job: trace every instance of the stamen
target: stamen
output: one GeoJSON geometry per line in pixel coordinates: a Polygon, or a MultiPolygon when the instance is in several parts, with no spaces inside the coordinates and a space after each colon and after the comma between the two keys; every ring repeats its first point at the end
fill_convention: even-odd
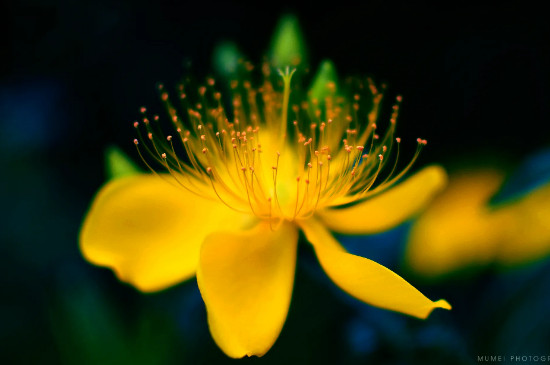
{"type": "MultiPolygon", "coordinates": [[[[178,84],[176,96],[182,112],[178,111],[171,103],[168,90],[160,83],[159,93],[168,113],[167,121],[178,134],[184,149],[174,146],[174,138],[171,134],[164,136],[161,125],[164,121],[157,115],[148,116],[146,107],[139,108],[142,120],[133,122],[138,135],[134,142],[141,159],[154,172],[142,152],[163,166],[182,187],[208,199],[218,199],[233,210],[256,215],[259,219],[269,219],[271,229],[276,230],[285,219],[305,219],[314,215],[317,210],[326,207],[356,202],[391,187],[408,171],[427,141],[418,137],[416,152],[407,166],[394,176],[400,156],[400,137],[393,138],[402,96],[397,96],[388,122],[383,125],[384,133],[378,133],[378,112],[386,85],[377,87],[371,79],[354,82],[360,88],[351,94],[351,100],[332,94],[323,99],[298,100],[290,107],[291,80],[295,70],[280,71],[282,91],[278,91],[269,78],[269,69],[265,64],[262,68],[264,79],[262,86],[256,89],[248,77],[231,82],[230,104],[233,108],[232,113],[226,113],[220,93],[214,89],[215,79],[207,78],[204,86],[188,89],[178,84]],[[262,165],[262,151],[276,154],[275,165],[262,165]],[[287,166],[288,159],[281,165],[281,152],[294,156],[297,166],[287,166]],[[266,139],[262,150],[260,132],[264,129],[278,137],[266,139]],[[287,130],[289,107],[291,110],[293,129],[287,130]],[[182,160],[176,152],[181,150],[187,156],[182,160]],[[396,154],[392,150],[394,143],[398,143],[396,154]],[[291,141],[286,134],[295,133],[291,141]],[[371,110],[365,110],[365,105],[372,105],[371,110]],[[295,197],[286,195],[295,190],[295,197]],[[371,103],[363,101],[371,97],[371,103]],[[278,218],[278,224],[272,224],[278,218]]],[[[252,70],[250,63],[243,63],[242,67],[252,70]]],[[[335,84],[330,84],[329,89],[335,92],[335,84]]]]}

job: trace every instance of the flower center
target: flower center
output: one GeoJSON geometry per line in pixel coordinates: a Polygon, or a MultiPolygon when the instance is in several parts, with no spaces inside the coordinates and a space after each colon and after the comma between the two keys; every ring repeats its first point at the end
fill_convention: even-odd
{"type": "MultiPolygon", "coordinates": [[[[155,173],[148,161],[154,160],[168,171],[174,183],[191,192],[207,199],[217,199],[232,209],[270,221],[273,227],[285,220],[308,219],[319,209],[348,204],[361,201],[390,187],[408,171],[426,141],[417,138],[417,148],[412,159],[400,172],[396,173],[400,141],[394,134],[401,96],[397,97],[387,130],[381,138],[377,133],[378,111],[383,95],[370,78],[365,81],[353,80],[360,91],[349,98],[338,95],[334,83],[327,83],[325,100],[316,100],[306,95],[301,97],[299,88],[293,89],[291,83],[294,71],[280,72],[282,92],[272,82],[269,66],[263,65],[264,80],[260,87],[254,88],[248,77],[230,82],[232,108],[224,108],[222,94],[214,89],[215,81],[210,78],[191,99],[183,85],[179,85],[178,91],[181,108],[176,109],[163,85],[158,85],[175,134],[164,135],[157,115],[149,119],[146,108],[141,108],[142,122],[133,122],[139,136],[134,142],[143,161],[155,173]],[[187,113],[177,112],[182,109],[187,113]]],[[[167,174],[159,174],[162,178],[169,179],[167,174]]]]}

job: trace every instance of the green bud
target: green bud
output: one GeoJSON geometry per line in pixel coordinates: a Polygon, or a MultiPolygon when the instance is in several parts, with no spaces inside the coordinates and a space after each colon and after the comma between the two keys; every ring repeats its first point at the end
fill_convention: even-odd
{"type": "Polygon", "coordinates": [[[141,173],[140,169],[135,165],[132,161],[122,150],[115,146],[109,146],[105,151],[105,164],[107,177],[109,180],[131,175],[133,175],[141,173]]]}
{"type": "Polygon", "coordinates": [[[335,67],[333,63],[329,60],[324,60],[321,64],[312,83],[308,93],[310,100],[315,99],[322,103],[326,97],[330,95],[336,95],[338,88],[338,79],[335,67]]]}
{"type": "Polygon", "coordinates": [[[295,67],[299,65],[303,66],[307,64],[307,57],[305,44],[303,35],[300,29],[297,18],[293,15],[284,15],[279,21],[272,39],[270,56],[273,66],[279,68],[283,69],[288,66],[295,67]]]}
{"type": "Polygon", "coordinates": [[[242,57],[238,48],[236,44],[232,42],[222,42],[217,45],[214,50],[213,55],[213,66],[215,71],[220,75],[224,77],[230,77],[237,72],[239,59],[242,57]]]}

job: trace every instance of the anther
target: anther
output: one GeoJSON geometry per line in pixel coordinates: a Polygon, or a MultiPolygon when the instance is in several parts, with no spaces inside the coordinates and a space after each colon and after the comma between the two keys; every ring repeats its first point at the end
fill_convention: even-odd
{"type": "Polygon", "coordinates": [[[133,124],[134,127],[137,128],[138,128],[139,124],[136,120],[133,124]]]}
{"type": "Polygon", "coordinates": [[[133,141],[135,145],[138,145],[139,143],[140,142],[136,139],[133,140],[135,141],[133,141]]]}
{"type": "Polygon", "coordinates": [[[170,141],[172,140],[172,136],[170,134],[168,137],[167,135],[167,140],[170,141]]]}
{"type": "Polygon", "coordinates": [[[203,154],[207,154],[205,153],[209,150],[207,148],[203,148],[202,151],[203,154]]]}
{"type": "Polygon", "coordinates": [[[399,143],[401,142],[401,138],[397,137],[399,138],[396,138],[396,142],[399,143]]]}
{"type": "Polygon", "coordinates": [[[383,156],[384,155],[380,154],[378,156],[381,162],[383,160],[383,156]]]}
{"type": "Polygon", "coordinates": [[[162,153],[161,156],[163,159],[166,159],[166,153],[162,153]]]}

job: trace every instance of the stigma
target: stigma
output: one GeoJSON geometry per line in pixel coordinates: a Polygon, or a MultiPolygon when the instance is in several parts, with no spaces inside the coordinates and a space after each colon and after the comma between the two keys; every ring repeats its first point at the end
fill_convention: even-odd
{"type": "Polygon", "coordinates": [[[401,139],[394,135],[402,97],[397,95],[393,103],[390,119],[384,126],[384,134],[378,131],[378,115],[386,86],[377,87],[372,79],[350,79],[348,92],[337,92],[334,82],[327,83],[323,100],[314,99],[293,82],[294,69],[279,70],[279,75],[272,73],[269,65],[263,64],[260,82],[253,86],[254,67],[246,62],[244,75],[230,82],[226,97],[219,91],[213,78],[208,78],[203,86],[191,88],[186,84],[179,84],[172,96],[161,83],[158,88],[167,112],[165,116],[150,115],[145,107],[140,108],[141,120],[133,123],[137,136],[134,143],[142,160],[151,171],[167,181],[203,198],[217,201],[238,212],[251,214],[276,226],[286,220],[291,221],[310,218],[319,209],[357,203],[394,185],[410,168],[427,142],[418,137],[415,151],[405,166],[398,169],[401,139]]]}

